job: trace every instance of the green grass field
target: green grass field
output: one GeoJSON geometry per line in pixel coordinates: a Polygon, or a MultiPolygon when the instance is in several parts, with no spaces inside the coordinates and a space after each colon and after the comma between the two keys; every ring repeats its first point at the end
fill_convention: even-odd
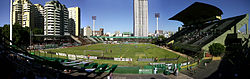
{"type": "MultiPolygon", "coordinates": [[[[115,57],[119,58],[121,56],[124,58],[132,58],[133,60],[132,62],[122,61],[104,60],[94,60],[95,62],[100,63],[116,64],[124,66],[139,66],[146,65],[149,63],[153,63],[151,62],[135,61],[139,58],[156,58],[154,57],[163,58],[175,58],[179,56],[179,55],[176,54],[151,44],[96,44],[92,45],[83,46],[67,48],[53,49],[49,49],[45,51],[48,51],[64,53],[80,55],[85,55],[98,56],[111,57],[115,57]]],[[[161,62],[170,63],[177,63],[177,61],[160,61],[157,63],[163,63],[161,62]]],[[[182,62],[185,61],[186,58],[182,57],[181,56],[178,60],[178,62],[182,62]]],[[[46,55],[49,57],[52,55],[46,55]]],[[[55,57],[57,56],[53,56],[51,57],[55,57]]],[[[65,58],[64,56],[63,58],[65,58]]]]}

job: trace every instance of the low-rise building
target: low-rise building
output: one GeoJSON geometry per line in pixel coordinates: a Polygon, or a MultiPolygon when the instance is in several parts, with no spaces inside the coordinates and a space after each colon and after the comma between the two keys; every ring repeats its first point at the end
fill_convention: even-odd
{"type": "Polygon", "coordinates": [[[92,28],[91,30],[90,26],[86,26],[88,27],[84,27],[83,30],[83,36],[92,36],[92,28]]]}

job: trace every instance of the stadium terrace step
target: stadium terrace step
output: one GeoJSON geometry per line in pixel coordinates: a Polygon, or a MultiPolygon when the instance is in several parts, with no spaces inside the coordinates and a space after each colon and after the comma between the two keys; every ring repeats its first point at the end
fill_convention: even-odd
{"type": "Polygon", "coordinates": [[[89,36],[87,36],[87,38],[95,43],[97,43],[97,41],[93,38],[89,36]]]}
{"type": "Polygon", "coordinates": [[[70,35],[72,39],[73,39],[77,42],[81,44],[83,43],[78,39],[80,38],[75,37],[72,35],[70,35]]]}

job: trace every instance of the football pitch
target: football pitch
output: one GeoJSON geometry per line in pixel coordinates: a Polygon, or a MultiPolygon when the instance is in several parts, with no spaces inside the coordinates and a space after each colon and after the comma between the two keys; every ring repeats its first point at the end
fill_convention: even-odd
{"type": "Polygon", "coordinates": [[[131,58],[134,60],[132,61],[123,61],[105,60],[100,59],[94,60],[92,60],[98,63],[119,64],[117,65],[130,66],[146,65],[149,63],[154,63],[156,62],[150,61],[137,61],[138,58],[156,58],[156,57],[160,59],[161,58],[175,58],[179,57],[179,59],[174,61],[157,61],[156,63],[172,63],[183,62],[187,59],[174,53],[158,47],[156,45],[150,44],[94,44],[92,45],[87,45],[83,46],[66,48],[51,49],[45,50],[47,51],[64,53],[80,55],[84,55],[86,56],[88,55],[93,56],[104,57],[108,57],[121,58],[119,57],[126,58],[131,58]]]}

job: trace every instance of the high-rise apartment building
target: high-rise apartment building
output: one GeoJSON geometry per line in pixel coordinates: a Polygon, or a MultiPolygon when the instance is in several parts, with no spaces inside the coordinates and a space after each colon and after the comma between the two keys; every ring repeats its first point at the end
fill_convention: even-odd
{"type": "Polygon", "coordinates": [[[46,3],[44,7],[44,35],[69,35],[68,30],[68,10],[65,5],[62,4],[58,1],[50,1],[46,3]]]}
{"type": "Polygon", "coordinates": [[[34,19],[33,14],[34,16],[33,12],[34,8],[32,4],[29,0],[15,0],[13,3],[12,8],[13,6],[12,12],[12,16],[11,20],[12,18],[12,23],[15,24],[16,24],[16,23],[21,25],[23,27],[27,27],[34,26],[34,19]]]}
{"type": "Polygon", "coordinates": [[[133,28],[134,36],[143,37],[147,37],[148,35],[148,0],[134,0],[133,3],[133,28]]]}
{"type": "Polygon", "coordinates": [[[75,36],[79,36],[80,34],[80,8],[78,7],[70,7],[72,8],[68,8],[69,14],[69,29],[68,29],[70,34],[75,36]]]}

